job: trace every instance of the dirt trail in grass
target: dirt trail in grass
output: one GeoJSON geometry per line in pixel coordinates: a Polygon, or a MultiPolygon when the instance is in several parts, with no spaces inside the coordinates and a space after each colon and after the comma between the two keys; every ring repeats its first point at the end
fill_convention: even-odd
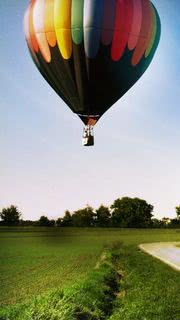
{"type": "Polygon", "coordinates": [[[169,265],[174,269],[180,271],[180,242],[161,242],[157,243],[150,243],[140,244],[139,247],[140,249],[149,254],[159,259],[165,263],[169,265]]]}

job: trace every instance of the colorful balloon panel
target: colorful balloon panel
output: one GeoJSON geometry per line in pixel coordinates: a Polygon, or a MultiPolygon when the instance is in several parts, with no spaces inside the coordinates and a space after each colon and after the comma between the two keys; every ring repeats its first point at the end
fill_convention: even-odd
{"type": "Polygon", "coordinates": [[[39,70],[43,76],[70,108],[74,112],[78,114],[85,124],[90,123],[95,124],[100,117],[120,98],[129,90],[142,75],[149,65],[153,57],[159,42],[161,29],[159,15],[150,0],[31,0],[25,15],[24,22],[24,27],[27,43],[32,57],[39,70]]]}

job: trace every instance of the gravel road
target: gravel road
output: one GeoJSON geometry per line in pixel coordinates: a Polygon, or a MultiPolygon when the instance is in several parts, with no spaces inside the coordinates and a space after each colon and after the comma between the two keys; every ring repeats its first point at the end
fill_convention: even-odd
{"type": "Polygon", "coordinates": [[[180,271],[180,242],[161,242],[157,243],[150,243],[140,244],[139,247],[140,249],[149,254],[159,259],[165,263],[169,265],[174,269],[180,271]]]}

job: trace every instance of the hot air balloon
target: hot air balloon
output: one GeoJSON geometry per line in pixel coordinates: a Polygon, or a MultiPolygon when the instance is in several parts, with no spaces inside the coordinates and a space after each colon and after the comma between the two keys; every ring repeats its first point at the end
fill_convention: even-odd
{"type": "Polygon", "coordinates": [[[25,14],[24,22],[25,36],[32,59],[42,75],[73,112],[78,115],[85,125],[83,136],[83,145],[94,145],[93,132],[93,127],[106,111],[132,87],[149,66],[159,43],[161,30],[160,19],[156,9],[150,0],[31,0],[25,14]]]}

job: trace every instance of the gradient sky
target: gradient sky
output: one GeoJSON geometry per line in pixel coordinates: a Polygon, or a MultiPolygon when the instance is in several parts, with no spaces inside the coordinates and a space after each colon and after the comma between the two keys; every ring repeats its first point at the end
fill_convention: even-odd
{"type": "Polygon", "coordinates": [[[63,216],[65,209],[75,210],[89,204],[96,208],[101,204],[109,205],[116,199],[123,196],[140,197],[145,199],[154,206],[154,215],[159,218],[164,216],[175,217],[175,205],[180,204],[180,21],[179,17],[180,7],[180,0],[153,0],[161,18],[162,26],[162,34],[159,48],[151,65],[144,75],[134,87],[104,115],[95,128],[95,147],[81,147],[81,138],[83,126],[78,117],[72,113],[45,81],[35,67],[29,55],[24,38],[22,23],[24,13],[28,0],[7,0],[0,2],[0,83],[0,142],[1,146],[0,167],[0,208],[14,204],[22,211],[24,219],[36,219],[44,214],[51,218],[63,216]]]}

